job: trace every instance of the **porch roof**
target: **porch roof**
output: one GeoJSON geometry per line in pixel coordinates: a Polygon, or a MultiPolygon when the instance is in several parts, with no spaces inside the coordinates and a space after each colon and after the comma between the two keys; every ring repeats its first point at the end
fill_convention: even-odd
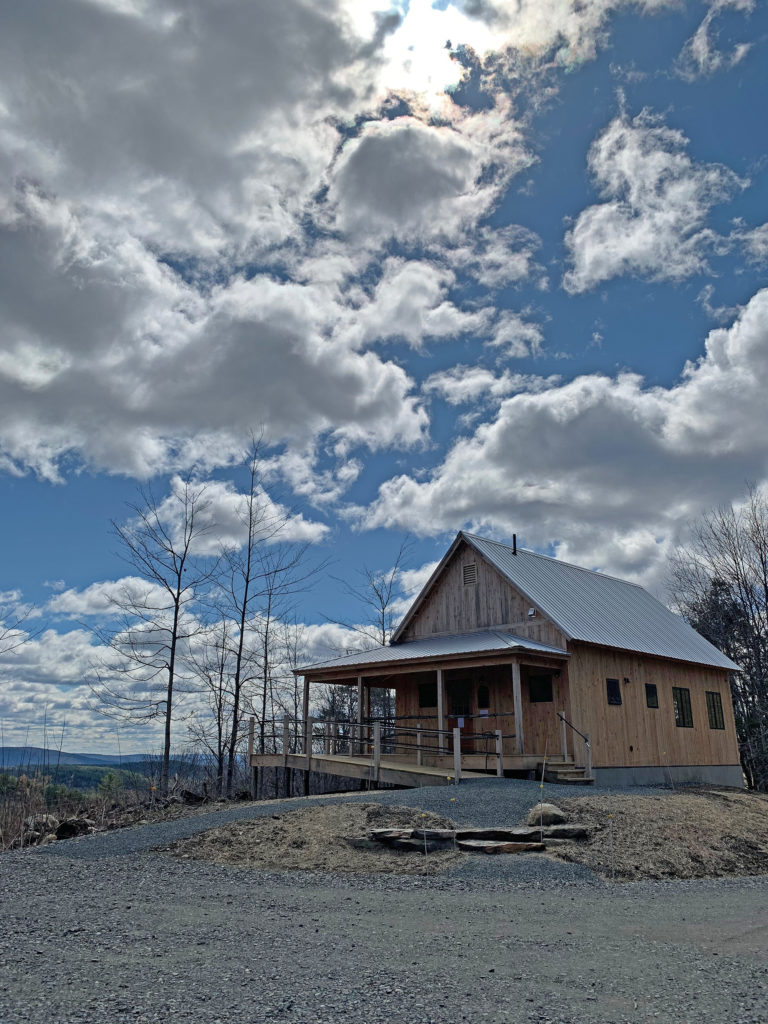
{"type": "Polygon", "coordinates": [[[411,661],[427,662],[464,654],[524,651],[563,658],[570,656],[564,650],[499,630],[487,630],[470,633],[425,638],[352,654],[297,669],[294,674],[305,675],[324,670],[366,668],[372,666],[411,661]]]}

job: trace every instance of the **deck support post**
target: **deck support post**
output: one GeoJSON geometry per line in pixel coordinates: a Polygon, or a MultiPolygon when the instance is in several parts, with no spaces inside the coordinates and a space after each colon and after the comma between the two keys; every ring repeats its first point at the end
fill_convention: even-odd
{"type": "Polygon", "coordinates": [[[362,752],[362,738],[363,732],[362,728],[364,707],[363,705],[364,695],[363,680],[362,676],[357,676],[357,727],[355,730],[356,738],[353,753],[359,756],[362,752]]]}
{"type": "Polygon", "coordinates": [[[496,730],[495,734],[496,738],[497,773],[497,777],[504,778],[503,746],[503,734],[502,730],[496,730]]]}
{"type": "Polygon", "coordinates": [[[252,765],[254,752],[255,740],[255,719],[252,715],[249,720],[248,747],[248,763],[250,770],[250,794],[253,800],[256,798],[258,779],[258,768],[252,765]]]}
{"type": "Polygon", "coordinates": [[[567,745],[567,728],[565,718],[565,712],[561,710],[559,713],[560,724],[561,742],[562,757],[564,762],[567,762],[568,758],[567,745]]]}
{"type": "Polygon", "coordinates": [[[332,755],[336,755],[338,751],[337,734],[338,736],[338,725],[335,721],[330,723],[330,752],[332,755]]]}
{"type": "MultiPolygon", "coordinates": [[[[445,729],[445,686],[443,672],[441,668],[436,668],[437,684],[437,701],[438,723],[438,730],[442,733],[445,729]]],[[[443,738],[441,734],[438,739],[438,747],[442,747],[443,743],[443,738]]]]}
{"type": "Polygon", "coordinates": [[[512,674],[513,698],[515,725],[515,747],[516,753],[522,755],[524,752],[524,737],[523,712],[520,664],[518,660],[512,661],[512,674]]]}
{"type": "Polygon", "coordinates": [[[306,766],[308,772],[310,770],[312,753],[313,730],[315,722],[315,718],[306,718],[306,729],[304,750],[306,757],[306,766]]]}
{"type": "Polygon", "coordinates": [[[423,763],[422,742],[422,728],[420,723],[417,723],[416,728],[416,756],[417,766],[421,767],[423,763]]]}
{"type": "MultiPolygon", "coordinates": [[[[303,698],[302,707],[302,719],[305,727],[305,729],[309,718],[309,676],[304,676],[303,698]]],[[[304,747],[304,751],[306,754],[306,744],[304,747]]],[[[305,745],[306,743],[306,734],[305,736],[305,745]]]]}
{"type": "Polygon", "coordinates": [[[592,772],[592,760],[591,745],[589,740],[589,736],[587,733],[585,741],[585,778],[589,780],[593,779],[592,772]]]}
{"type": "Polygon", "coordinates": [[[290,752],[290,724],[291,720],[289,715],[285,714],[283,717],[283,761],[284,767],[287,767],[287,756],[290,752]]]}
{"type": "Polygon", "coordinates": [[[455,784],[458,785],[461,780],[461,728],[453,728],[453,746],[454,768],[455,784]]]}
{"type": "Polygon", "coordinates": [[[376,721],[373,725],[374,780],[378,783],[381,757],[381,721],[376,721]]]}

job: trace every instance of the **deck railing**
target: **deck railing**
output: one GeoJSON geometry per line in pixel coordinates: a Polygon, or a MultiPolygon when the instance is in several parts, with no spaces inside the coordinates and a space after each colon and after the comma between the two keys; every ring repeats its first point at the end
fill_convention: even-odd
{"type": "MultiPolygon", "coordinates": [[[[503,744],[505,739],[514,739],[515,733],[506,733],[501,729],[487,729],[480,733],[457,726],[451,729],[440,729],[422,723],[436,721],[435,717],[405,716],[366,719],[362,722],[313,718],[295,719],[287,716],[265,723],[264,738],[276,753],[286,757],[291,754],[305,757],[307,770],[313,756],[346,757],[369,760],[377,776],[383,758],[402,759],[421,767],[431,758],[453,757],[453,776],[458,783],[462,769],[462,754],[485,754],[487,771],[491,757],[495,763],[496,775],[504,777],[503,744]],[[484,750],[477,750],[478,740],[484,744],[484,750]]],[[[509,714],[491,715],[460,716],[464,720],[471,719],[489,722],[494,719],[509,718],[509,714]]]]}

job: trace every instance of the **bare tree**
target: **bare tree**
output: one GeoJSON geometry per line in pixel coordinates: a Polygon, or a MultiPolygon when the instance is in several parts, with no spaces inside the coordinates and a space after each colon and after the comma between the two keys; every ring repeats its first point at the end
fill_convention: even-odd
{"type": "Polygon", "coordinates": [[[33,611],[33,605],[20,605],[21,592],[14,591],[0,594],[0,656],[11,653],[16,650],[35,636],[39,630],[31,632],[26,626],[33,611]]]}
{"type": "MultiPolygon", "coordinates": [[[[397,607],[400,577],[406,566],[412,547],[412,539],[406,536],[402,540],[390,569],[383,571],[364,566],[357,572],[358,580],[352,584],[344,580],[340,580],[347,594],[355,599],[360,604],[363,622],[329,620],[355,633],[360,638],[361,650],[388,645],[400,618],[397,607]]],[[[373,716],[391,717],[394,713],[394,702],[392,690],[384,688],[371,689],[371,712],[373,716]]],[[[344,702],[350,714],[356,714],[356,696],[348,695],[344,702]]],[[[331,703],[339,699],[331,693],[327,696],[331,703]]],[[[324,703],[323,714],[331,713],[324,703]]]]}
{"type": "Polygon", "coordinates": [[[224,795],[230,718],[233,695],[233,662],[229,620],[221,618],[201,635],[188,654],[188,664],[201,685],[207,706],[207,714],[198,714],[191,717],[188,729],[196,747],[205,750],[209,761],[213,763],[214,789],[217,796],[224,795]]]}
{"type": "Polygon", "coordinates": [[[405,567],[412,547],[412,540],[406,536],[401,542],[393,563],[389,569],[383,571],[364,566],[357,572],[358,580],[354,583],[339,579],[347,594],[357,600],[362,610],[362,623],[336,620],[328,620],[358,634],[368,645],[387,646],[399,620],[396,610],[399,578],[405,567]]]}
{"type": "Polygon", "coordinates": [[[690,544],[676,552],[671,562],[669,588],[678,609],[693,626],[741,667],[742,673],[732,675],[731,685],[743,767],[750,787],[768,789],[768,494],[751,485],[742,504],[725,506],[711,511],[692,524],[690,544]]]}
{"type": "Polygon", "coordinates": [[[234,639],[232,693],[230,708],[226,782],[226,794],[231,797],[241,731],[244,697],[259,715],[259,749],[263,754],[272,675],[271,671],[274,624],[290,611],[290,600],[298,593],[308,587],[312,578],[323,568],[322,564],[307,565],[307,545],[280,541],[291,519],[290,511],[267,496],[260,483],[260,455],[258,439],[253,438],[247,458],[249,485],[243,499],[241,519],[245,532],[245,542],[238,548],[230,548],[223,554],[224,570],[219,581],[224,595],[223,614],[233,622],[232,635],[234,639]],[[244,692],[245,684],[257,682],[259,696],[244,692]]]}
{"type": "Polygon", "coordinates": [[[204,486],[188,478],[177,483],[168,499],[159,504],[150,490],[140,490],[142,503],[128,505],[134,516],[125,524],[111,523],[125,559],[149,586],[142,589],[126,586],[114,601],[119,613],[119,626],[109,633],[101,632],[100,637],[118,656],[109,667],[109,674],[119,677],[117,682],[107,681],[104,672],[97,690],[101,712],[127,721],[164,717],[164,742],[160,783],[162,794],[168,791],[174,700],[184,675],[183,658],[191,641],[204,627],[198,615],[201,597],[216,573],[215,560],[196,558],[195,547],[213,527],[207,514],[209,507],[204,486]]]}

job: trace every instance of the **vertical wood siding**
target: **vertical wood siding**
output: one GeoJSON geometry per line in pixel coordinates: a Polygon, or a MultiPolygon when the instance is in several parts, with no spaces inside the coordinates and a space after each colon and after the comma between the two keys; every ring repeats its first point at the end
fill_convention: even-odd
{"type": "Polygon", "coordinates": [[[463,542],[458,548],[402,635],[402,640],[412,640],[434,635],[454,634],[488,628],[506,628],[518,635],[563,649],[567,641],[560,631],[539,609],[532,620],[528,614],[531,603],[511,586],[502,575],[473,549],[463,542]],[[463,567],[474,563],[477,567],[477,583],[469,585],[463,583],[463,567]]]}
{"type": "Polygon", "coordinates": [[[727,671],[684,664],[656,658],[573,643],[569,665],[573,724],[591,737],[594,766],[599,767],[686,765],[734,765],[739,763],[738,746],[727,671]],[[684,687],[690,690],[694,728],[676,727],[673,705],[672,687],[684,687]],[[721,694],[725,724],[725,730],[709,729],[705,691],[714,691],[721,694]],[[622,705],[608,705],[606,691],[606,678],[619,678],[622,705]],[[659,707],[654,710],[646,706],[646,683],[656,684],[659,707]]]}

